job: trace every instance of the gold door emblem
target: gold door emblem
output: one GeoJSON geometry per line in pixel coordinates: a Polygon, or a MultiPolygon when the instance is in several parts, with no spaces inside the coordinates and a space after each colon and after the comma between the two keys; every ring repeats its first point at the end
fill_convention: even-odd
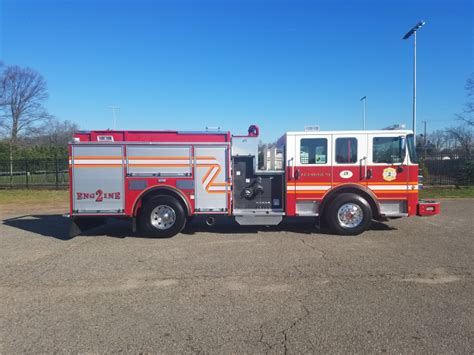
{"type": "Polygon", "coordinates": [[[392,181],[396,179],[397,173],[396,169],[392,168],[387,168],[383,170],[383,179],[387,181],[392,181]]]}

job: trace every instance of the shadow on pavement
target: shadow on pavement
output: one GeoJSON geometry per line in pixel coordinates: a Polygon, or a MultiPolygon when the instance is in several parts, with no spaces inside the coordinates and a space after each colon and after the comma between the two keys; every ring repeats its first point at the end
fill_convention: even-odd
{"type": "MultiPolygon", "coordinates": [[[[315,223],[314,219],[288,218],[277,226],[240,226],[234,220],[224,216],[217,217],[215,225],[210,227],[205,224],[205,218],[201,216],[195,216],[182,232],[185,235],[192,235],[202,232],[220,234],[254,234],[258,232],[291,232],[305,234],[317,234],[321,235],[330,233],[325,227],[319,229],[318,223],[315,223]]],[[[69,233],[70,222],[68,218],[59,214],[47,215],[27,215],[3,220],[3,224],[12,227],[37,234],[43,236],[50,237],[65,241],[70,240],[69,233]]],[[[81,236],[90,236],[105,235],[111,237],[119,238],[132,237],[141,238],[140,234],[132,232],[131,222],[127,220],[112,218],[108,218],[105,223],[97,227],[92,228],[82,233],[81,236]]],[[[385,231],[397,229],[381,222],[373,222],[370,230],[385,231]]]]}
{"type": "MultiPolygon", "coordinates": [[[[37,234],[43,236],[50,237],[64,241],[72,239],[69,236],[70,221],[68,217],[65,217],[59,214],[47,215],[27,215],[3,220],[3,224],[12,227],[37,234]]],[[[133,235],[131,228],[131,224],[128,221],[115,219],[108,219],[105,224],[90,229],[81,234],[83,236],[88,236],[107,235],[113,237],[122,238],[133,235]]]]}

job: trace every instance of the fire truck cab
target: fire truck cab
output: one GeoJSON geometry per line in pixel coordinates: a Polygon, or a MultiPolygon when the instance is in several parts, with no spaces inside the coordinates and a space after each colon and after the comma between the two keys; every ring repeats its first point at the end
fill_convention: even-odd
{"type": "Polygon", "coordinates": [[[350,131],[316,131],[286,132],[272,148],[259,153],[259,127],[252,125],[245,136],[233,135],[227,132],[131,131],[97,131],[77,132],[69,147],[70,163],[70,197],[71,235],[78,235],[82,230],[100,223],[106,217],[132,218],[134,230],[138,228],[143,235],[159,237],[170,237],[180,232],[193,215],[206,215],[210,225],[217,214],[231,216],[241,225],[277,225],[286,217],[320,217],[335,234],[351,235],[359,234],[368,228],[373,220],[420,215],[434,215],[440,213],[439,203],[418,201],[418,169],[412,131],[406,130],[350,131]]]}

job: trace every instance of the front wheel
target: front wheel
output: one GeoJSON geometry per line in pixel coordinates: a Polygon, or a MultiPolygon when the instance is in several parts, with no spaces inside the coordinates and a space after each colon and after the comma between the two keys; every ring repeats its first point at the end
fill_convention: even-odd
{"type": "Polygon", "coordinates": [[[185,212],[182,206],[174,197],[164,195],[153,197],[145,203],[139,216],[139,225],[140,229],[145,236],[161,238],[169,238],[179,233],[184,227],[186,223],[186,217],[185,212]]]}
{"type": "Polygon", "coordinates": [[[330,229],[333,233],[341,235],[357,235],[368,229],[371,223],[372,217],[372,210],[368,202],[362,197],[356,194],[348,193],[344,193],[339,195],[330,203],[326,217],[330,229]]]}

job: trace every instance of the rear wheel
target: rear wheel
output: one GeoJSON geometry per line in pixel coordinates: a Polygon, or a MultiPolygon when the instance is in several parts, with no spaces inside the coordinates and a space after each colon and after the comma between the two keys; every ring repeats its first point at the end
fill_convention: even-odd
{"type": "Polygon", "coordinates": [[[348,193],[343,193],[338,196],[330,203],[326,216],[326,220],[331,231],[336,234],[343,235],[357,235],[368,229],[371,223],[372,217],[372,211],[368,202],[362,197],[356,194],[348,193]]]}
{"type": "Polygon", "coordinates": [[[174,197],[164,195],[153,197],[146,202],[140,213],[139,220],[139,226],[142,233],[147,236],[161,238],[169,238],[179,233],[184,227],[186,223],[186,215],[183,207],[174,197]]]}

